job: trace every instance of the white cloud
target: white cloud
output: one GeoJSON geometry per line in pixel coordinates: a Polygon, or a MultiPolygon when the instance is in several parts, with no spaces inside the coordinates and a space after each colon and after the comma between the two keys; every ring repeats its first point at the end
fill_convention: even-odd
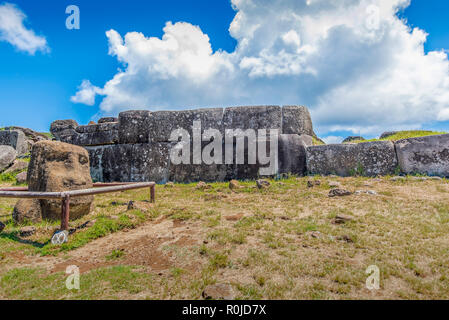
{"type": "Polygon", "coordinates": [[[71,101],[74,103],[78,103],[85,104],[91,106],[95,105],[95,99],[97,94],[102,94],[102,89],[95,86],[93,86],[89,80],[83,80],[81,85],[78,87],[78,91],[75,96],[71,96],[71,101]]]}
{"type": "Polygon", "coordinates": [[[358,134],[375,134],[387,129],[416,128],[433,121],[449,120],[449,63],[447,54],[443,51],[424,53],[424,45],[427,35],[423,30],[410,28],[396,16],[397,11],[409,5],[409,0],[285,0],[281,1],[263,0],[231,0],[236,15],[228,30],[238,43],[234,52],[212,51],[209,39],[199,27],[183,22],[165,25],[163,38],[146,37],[138,32],[127,33],[124,38],[113,30],[108,31],[109,51],[125,67],[101,88],[87,89],[89,105],[93,100],[92,93],[105,95],[99,107],[106,113],[113,113],[133,107],[155,109],[260,104],[304,104],[310,107],[315,126],[321,133],[339,130],[348,130],[358,134]]]}
{"type": "Polygon", "coordinates": [[[0,4],[0,41],[4,41],[8,42],[19,50],[27,52],[30,54],[34,55],[36,51],[48,52],[49,50],[45,37],[36,35],[34,31],[25,27],[24,22],[27,17],[19,8],[12,4],[8,3],[0,4]]]}
{"type": "Polygon", "coordinates": [[[337,144],[341,143],[344,139],[343,137],[339,136],[328,136],[324,138],[321,139],[327,144],[337,144]]]}

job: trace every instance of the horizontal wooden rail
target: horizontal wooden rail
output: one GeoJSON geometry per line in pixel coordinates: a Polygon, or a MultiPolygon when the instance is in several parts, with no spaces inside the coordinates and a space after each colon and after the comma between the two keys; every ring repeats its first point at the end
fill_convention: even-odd
{"type": "Polygon", "coordinates": [[[140,183],[98,183],[94,184],[94,188],[78,190],[74,190],[58,192],[46,192],[28,191],[28,187],[15,187],[0,189],[0,197],[9,198],[48,199],[62,199],[61,230],[66,230],[68,229],[70,202],[70,197],[79,197],[99,194],[119,192],[150,187],[150,200],[153,204],[155,201],[155,182],[142,182],[140,183]]]}

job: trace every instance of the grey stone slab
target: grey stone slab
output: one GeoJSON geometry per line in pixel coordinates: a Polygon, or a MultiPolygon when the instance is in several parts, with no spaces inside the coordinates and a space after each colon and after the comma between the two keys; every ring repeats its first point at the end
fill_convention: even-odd
{"type": "Polygon", "coordinates": [[[395,143],[396,150],[400,168],[403,173],[410,174],[416,173],[446,177],[449,177],[449,134],[439,135],[415,138],[400,140],[395,143]]]}
{"type": "Polygon", "coordinates": [[[393,142],[387,141],[370,142],[355,144],[339,144],[318,146],[306,147],[306,159],[308,172],[312,174],[328,175],[335,174],[341,176],[350,176],[355,174],[359,174],[365,176],[372,176],[393,174],[396,170],[398,166],[396,155],[393,142]]]}

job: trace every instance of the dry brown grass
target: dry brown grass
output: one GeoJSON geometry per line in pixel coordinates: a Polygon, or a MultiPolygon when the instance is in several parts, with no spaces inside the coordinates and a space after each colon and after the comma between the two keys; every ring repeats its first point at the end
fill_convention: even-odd
{"type": "MultiPolygon", "coordinates": [[[[241,182],[243,188],[233,192],[223,183],[214,183],[209,190],[196,190],[194,185],[157,186],[157,203],[144,215],[123,229],[87,243],[78,248],[68,248],[62,252],[44,251],[39,247],[48,240],[57,224],[40,224],[38,233],[25,243],[15,236],[16,227],[9,223],[0,238],[0,296],[7,298],[62,298],[199,299],[205,286],[211,283],[232,283],[239,299],[449,299],[449,185],[447,180],[414,181],[411,177],[404,181],[393,182],[387,177],[377,179],[316,177],[292,178],[273,182],[269,189],[259,191],[253,182],[241,182]],[[80,266],[82,274],[80,292],[70,292],[64,287],[65,267],[72,264],[80,266]],[[376,190],[377,195],[364,194],[338,198],[328,198],[328,181],[338,181],[347,190],[376,190]],[[370,292],[365,285],[367,275],[364,270],[371,265],[377,265],[381,270],[380,290],[370,292]],[[343,224],[332,224],[336,215],[351,216],[352,220],[343,224]],[[307,187],[307,179],[320,179],[321,186],[307,187]],[[41,256],[46,252],[54,252],[49,256],[41,256]]],[[[149,196],[147,191],[130,191],[119,194],[96,196],[96,210],[77,224],[97,216],[131,216],[126,211],[126,205],[112,205],[111,201],[143,200],[149,196]]],[[[0,199],[0,220],[8,221],[14,201],[0,199]]]]}

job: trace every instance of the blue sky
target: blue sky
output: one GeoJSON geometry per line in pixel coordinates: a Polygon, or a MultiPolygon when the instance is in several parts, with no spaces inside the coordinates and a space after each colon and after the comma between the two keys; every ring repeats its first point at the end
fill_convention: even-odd
{"type": "MultiPolygon", "coordinates": [[[[43,0],[38,1],[10,0],[23,12],[27,15],[25,26],[46,39],[50,52],[37,51],[34,55],[20,50],[6,41],[0,41],[0,95],[1,111],[0,126],[15,125],[28,127],[40,131],[47,131],[51,122],[57,119],[76,119],[81,125],[106,113],[101,108],[101,97],[97,97],[95,105],[91,106],[71,102],[70,98],[75,95],[82,81],[87,79],[93,84],[101,88],[117,74],[117,68],[126,68],[116,57],[108,54],[108,40],[104,32],[113,29],[124,38],[126,33],[134,31],[140,32],[147,36],[162,38],[164,34],[163,29],[167,21],[177,22],[181,21],[200,26],[202,32],[209,36],[213,52],[221,49],[230,53],[235,51],[238,41],[231,36],[228,29],[236,13],[228,0],[202,0],[182,1],[178,0],[150,1],[137,0],[117,1],[89,0],[65,1],[43,0]],[[81,30],[66,30],[65,25],[66,16],[65,7],[71,4],[79,5],[81,13],[81,30]]],[[[409,25],[426,31],[429,35],[424,46],[426,53],[449,48],[449,2],[438,0],[413,0],[410,6],[398,15],[407,19],[409,25]]],[[[358,130],[349,124],[338,125],[340,120],[336,119],[334,124],[329,119],[321,121],[324,125],[315,124],[317,130],[320,135],[342,137],[353,134],[358,130]]],[[[449,130],[448,121],[422,121],[421,128],[449,130]]],[[[273,90],[273,97],[267,103],[277,103],[276,94],[285,95],[283,91],[273,90]]],[[[366,136],[376,135],[380,128],[366,133],[366,136]]],[[[406,127],[409,123],[415,125],[416,120],[398,124],[406,127]]],[[[268,76],[266,81],[275,81],[277,76],[268,76]]],[[[108,113],[117,114],[121,109],[111,109],[108,113]]],[[[199,106],[207,105],[208,100],[202,100],[199,106]]],[[[295,101],[296,104],[305,104],[309,101],[295,101]]],[[[196,101],[187,99],[189,107],[196,101]]],[[[170,101],[168,90],[165,98],[170,101]]],[[[286,100],[279,99],[278,105],[286,100]]],[[[218,103],[211,100],[211,106],[218,103]]],[[[323,107],[317,103],[317,110],[323,107]]],[[[278,82],[285,81],[280,76],[278,82]]],[[[317,112],[317,117],[322,117],[321,113],[317,112]]],[[[242,104],[248,100],[243,99],[242,104]]]]}

